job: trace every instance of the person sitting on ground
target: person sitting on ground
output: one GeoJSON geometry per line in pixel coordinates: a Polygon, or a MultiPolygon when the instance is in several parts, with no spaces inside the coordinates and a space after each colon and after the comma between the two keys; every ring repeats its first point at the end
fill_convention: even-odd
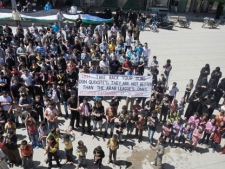
{"type": "Polygon", "coordinates": [[[47,11],[52,9],[52,4],[51,6],[50,2],[47,2],[47,3],[44,8],[44,10],[46,10],[47,11]]]}
{"type": "Polygon", "coordinates": [[[70,9],[71,10],[68,10],[69,15],[70,14],[74,14],[73,15],[77,14],[77,6],[76,8],[75,4],[73,4],[70,9]]]}

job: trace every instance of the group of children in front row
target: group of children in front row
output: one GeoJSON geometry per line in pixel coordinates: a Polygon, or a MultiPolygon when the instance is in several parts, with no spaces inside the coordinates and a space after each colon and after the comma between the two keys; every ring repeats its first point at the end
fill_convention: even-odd
{"type": "MultiPolygon", "coordinates": [[[[187,148],[191,152],[192,150],[196,150],[196,147],[198,143],[202,144],[206,144],[207,149],[208,148],[213,148],[212,152],[214,153],[217,147],[221,142],[221,140],[225,131],[225,121],[224,123],[225,116],[222,116],[223,119],[219,118],[217,114],[216,118],[208,119],[207,114],[203,114],[203,116],[199,118],[199,114],[196,112],[195,114],[188,119],[187,123],[183,125],[182,121],[182,117],[176,116],[176,113],[171,114],[171,115],[163,125],[162,128],[161,132],[161,136],[164,140],[169,142],[171,147],[176,147],[175,142],[176,138],[177,138],[179,145],[186,150],[187,148]],[[185,141],[189,141],[189,146],[185,145],[185,141]],[[210,139],[211,140],[211,144],[209,146],[209,144],[210,139]]],[[[157,113],[153,112],[152,116],[149,118],[148,123],[149,138],[150,144],[152,144],[153,136],[156,129],[157,124],[158,120],[157,113]]],[[[225,153],[225,146],[221,149],[220,154],[225,153]]],[[[219,114],[224,114],[224,110],[220,110],[219,114]]]]}

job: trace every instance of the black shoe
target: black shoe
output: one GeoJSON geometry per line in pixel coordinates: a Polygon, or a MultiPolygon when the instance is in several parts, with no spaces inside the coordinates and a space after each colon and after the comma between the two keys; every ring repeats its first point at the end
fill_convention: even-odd
{"type": "Polygon", "coordinates": [[[84,133],[82,131],[80,135],[83,136],[84,133]]]}

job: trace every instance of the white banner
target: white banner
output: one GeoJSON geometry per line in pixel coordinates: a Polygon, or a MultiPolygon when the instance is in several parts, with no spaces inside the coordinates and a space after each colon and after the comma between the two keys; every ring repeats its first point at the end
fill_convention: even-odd
{"type": "Polygon", "coordinates": [[[81,73],[79,74],[78,91],[78,95],[81,96],[118,96],[139,97],[149,97],[151,96],[152,84],[152,76],[137,76],[125,75],[103,74],[86,74],[81,73]]]}

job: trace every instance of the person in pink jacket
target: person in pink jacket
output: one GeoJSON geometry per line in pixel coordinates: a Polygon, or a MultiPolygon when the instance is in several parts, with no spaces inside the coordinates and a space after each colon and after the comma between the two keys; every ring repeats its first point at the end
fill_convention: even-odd
{"type": "Polygon", "coordinates": [[[203,137],[201,141],[201,142],[203,145],[206,137],[206,142],[205,143],[207,147],[208,145],[209,139],[211,135],[215,132],[216,128],[216,124],[215,126],[216,122],[216,119],[214,118],[210,120],[206,123],[205,127],[205,131],[203,137]]]}
{"type": "Polygon", "coordinates": [[[191,126],[191,130],[193,134],[194,129],[199,125],[199,118],[198,118],[199,116],[198,112],[195,112],[194,115],[189,118],[188,122],[191,126]]]}
{"type": "Polygon", "coordinates": [[[192,137],[190,141],[190,147],[189,151],[192,152],[193,149],[196,149],[196,147],[199,141],[202,137],[203,133],[203,127],[201,126],[197,126],[199,127],[196,127],[193,133],[192,137]]]}

